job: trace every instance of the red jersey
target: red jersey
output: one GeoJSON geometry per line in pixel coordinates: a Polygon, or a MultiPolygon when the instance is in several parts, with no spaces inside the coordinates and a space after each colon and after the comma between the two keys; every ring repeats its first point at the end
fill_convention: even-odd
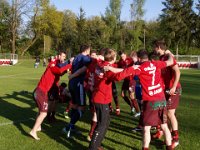
{"type": "Polygon", "coordinates": [[[126,57],[126,59],[124,60],[120,59],[118,63],[117,62],[118,68],[123,68],[124,69],[133,65],[134,63],[131,57],[126,57]]]}
{"type": "Polygon", "coordinates": [[[110,64],[106,61],[104,61],[100,63],[102,64],[98,64],[95,66],[94,79],[94,84],[93,101],[94,103],[107,104],[111,103],[112,99],[112,81],[117,81],[121,80],[126,77],[132,75],[132,74],[134,70],[132,67],[130,67],[119,73],[116,73],[116,74],[110,71],[104,72],[103,67],[104,66],[108,65],[110,64]]]}
{"type": "MultiPolygon", "coordinates": [[[[162,75],[163,82],[165,87],[165,89],[169,89],[172,88],[173,84],[175,80],[175,71],[171,68],[177,64],[177,63],[174,57],[173,58],[173,65],[167,67],[162,69],[161,71],[162,75]]],[[[161,61],[165,61],[168,60],[168,55],[162,55],[160,58],[161,61]]],[[[177,87],[178,88],[182,87],[181,86],[180,82],[178,82],[177,87]]]]}
{"type": "MultiPolygon", "coordinates": [[[[133,65],[134,63],[132,58],[130,57],[126,57],[126,59],[124,60],[120,59],[118,63],[117,64],[118,68],[123,68],[124,69],[129,67],[133,65]]],[[[132,78],[133,77],[129,77],[125,78],[125,80],[131,80],[132,78]]]]}
{"type": "Polygon", "coordinates": [[[147,61],[143,63],[142,63],[138,69],[136,69],[136,75],[139,75],[139,77],[142,87],[142,97],[144,101],[152,101],[161,100],[165,99],[165,97],[163,89],[161,74],[161,69],[165,67],[166,67],[166,62],[162,61],[147,61]]]}
{"type": "Polygon", "coordinates": [[[58,76],[62,75],[62,74],[70,68],[71,68],[71,64],[69,64],[61,68],[60,68],[56,66],[56,62],[50,62],[47,67],[40,80],[38,84],[38,86],[42,91],[47,92],[49,91],[53,84],[54,83],[58,82],[59,78],[58,76]]]}

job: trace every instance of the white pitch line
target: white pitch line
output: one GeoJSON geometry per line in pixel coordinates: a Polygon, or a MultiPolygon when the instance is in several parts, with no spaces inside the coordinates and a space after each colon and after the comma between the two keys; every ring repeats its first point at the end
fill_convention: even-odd
{"type": "Polygon", "coordinates": [[[0,123],[0,126],[11,125],[18,123],[30,121],[28,120],[34,120],[34,118],[29,118],[27,119],[20,120],[7,122],[0,123]]]}
{"type": "Polygon", "coordinates": [[[8,75],[0,76],[0,78],[6,78],[18,76],[25,75],[33,74],[31,73],[22,73],[20,74],[8,75]]]}

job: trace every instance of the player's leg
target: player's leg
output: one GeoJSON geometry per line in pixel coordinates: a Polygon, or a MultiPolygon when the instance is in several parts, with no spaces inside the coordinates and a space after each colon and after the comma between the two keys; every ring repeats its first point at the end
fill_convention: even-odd
{"type": "Polygon", "coordinates": [[[143,149],[148,149],[149,147],[149,146],[151,139],[150,132],[151,126],[144,126],[143,129],[143,140],[142,145],[143,149]]]}
{"type": "Polygon", "coordinates": [[[41,129],[41,125],[44,119],[47,115],[47,112],[40,112],[39,116],[36,118],[36,121],[31,131],[30,130],[30,134],[34,139],[39,140],[41,139],[37,136],[37,131],[38,131],[40,127],[41,129]]]}
{"type": "Polygon", "coordinates": [[[91,141],[93,134],[97,124],[97,115],[95,111],[93,113],[92,121],[91,122],[91,126],[88,137],[87,138],[88,141],[91,141]]]}
{"type": "Polygon", "coordinates": [[[174,95],[169,96],[167,100],[168,115],[169,121],[171,126],[170,126],[172,130],[172,147],[175,148],[178,144],[179,146],[179,138],[178,127],[178,123],[175,112],[177,107],[178,107],[180,98],[181,90],[182,89],[178,89],[176,94],[174,95]]]}
{"type": "Polygon", "coordinates": [[[172,143],[172,141],[171,134],[167,125],[167,123],[163,123],[165,124],[161,124],[161,127],[165,137],[166,146],[169,147],[171,147],[172,143]]]}
{"type": "Polygon", "coordinates": [[[100,147],[105,135],[110,122],[110,117],[109,106],[107,105],[99,104],[95,104],[95,108],[97,115],[97,121],[98,123],[96,127],[89,146],[89,150],[94,150],[95,148],[95,150],[99,147],[100,147]]]}
{"type": "Polygon", "coordinates": [[[120,115],[120,111],[119,102],[117,88],[115,82],[112,82],[112,90],[113,98],[115,103],[116,109],[116,115],[120,115]]]}
{"type": "Polygon", "coordinates": [[[41,130],[41,125],[44,119],[47,115],[48,105],[48,99],[47,94],[42,91],[41,89],[37,88],[34,93],[34,100],[35,100],[39,110],[39,114],[36,119],[35,123],[32,129],[29,133],[34,139],[39,140],[39,137],[37,135],[37,131],[40,130],[41,130]]]}

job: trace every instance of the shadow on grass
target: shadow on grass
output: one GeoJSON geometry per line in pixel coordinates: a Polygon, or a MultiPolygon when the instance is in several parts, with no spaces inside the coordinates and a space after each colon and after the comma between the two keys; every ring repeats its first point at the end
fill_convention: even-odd
{"type": "MultiPolygon", "coordinates": [[[[36,106],[36,105],[32,97],[32,92],[24,91],[17,92],[15,91],[11,94],[7,94],[4,96],[0,97],[0,115],[5,118],[10,120],[10,122],[2,123],[0,123],[2,125],[12,124],[18,128],[18,129],[22,134],[23,135],[28,137],[26,138],[30,138],[28,131],[24,130],[23,125],[31,129],[33,127],[35,120],[36,114],[37,114],[34,110],[36,106]]],[[[57,122],[53,124],[49,124],[45,121],[43,122],[42,127],[44,133],[52,139],[53,139],[57,142],[65,146],[70,149],[75,149],[79,150],[87,149],[85,146],[75,140],[67,139],[66,139],[65,135],[63,135],[61,131],[66,122],[62,120],[58,120],[57,122]]],[[[84,129],[80,128],[81,131],[87,131],[84,129]]],[[[79,136],[80,138],[85,139],[87,138],[79,136]]],[[[38,132],[38,133],[40,137],[40,133],[38,132]]]]}

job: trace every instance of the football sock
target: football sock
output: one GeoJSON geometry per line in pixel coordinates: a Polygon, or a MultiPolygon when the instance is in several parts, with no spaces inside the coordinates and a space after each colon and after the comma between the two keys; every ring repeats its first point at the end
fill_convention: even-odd
{"type": "Polygon", "coordinates": [[[140,109],[138,103],[136,99],[131,99],[132,104],[138,114],[140,111],[140,109]]]}
{"type": "Polygon", "coordinates": [[[128,105],[131,106],[131,104],[129,98],[126,96],[123,97],[123,98],[128,105]]]}
{"type": "Polygon", "coordinates": [[[173,150],[171,145],[167,146],[166,145],[166,150],[173,150]]]}
{"type": "Polygon", "coordinates": [[[90,137],[92,137],[92,136],[97,124],[97,122],[93,121],[91,123],[91,128],[89,134],[90,137]]]}
{"type": "Polygon", "coordinates": [[[175,142],[179,140],[178,130],[174,130],[173,132],[172,130],[172,138],[174,142],[175,140],[175,142]]]}

